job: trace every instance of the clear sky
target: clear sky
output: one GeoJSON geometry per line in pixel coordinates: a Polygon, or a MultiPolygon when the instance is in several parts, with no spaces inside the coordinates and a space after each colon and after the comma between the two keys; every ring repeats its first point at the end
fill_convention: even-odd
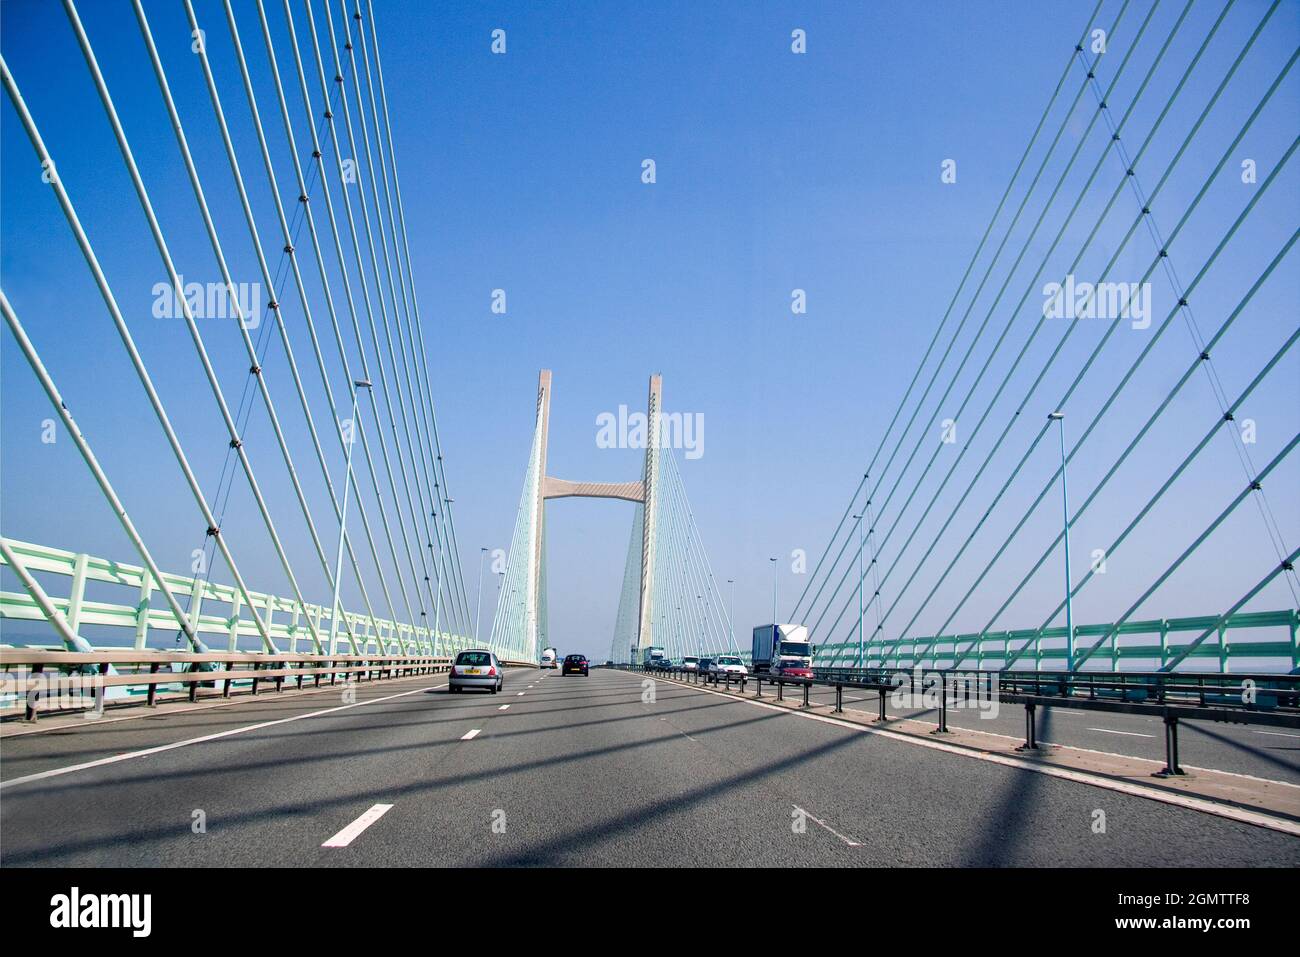
{"type": "MultiPolygon", "coordinates": [[[[538,369],[554,369],[549,470],[560,477],[623,482],[639,475],[637,452],[597,447],[597,415],[644,406],[648,375],[662,373],[666,408],[703,415],[704,453],[680,466],[717,579],[736,578],[736,618],[742,634],[771,615],[769,556],[780,555],[783,617],[808,579],[789,570],[794,549],[816,561],[937,327],[1084,27],[1114,28],[1096,74],[1108,86],[1153,5],[1151,0],[1084,2],[433,3],[381,0],[378,26],[423,323],[471,607],[480,547],[507,547],[528,453],[538,369]],[[791,313],[794,289],[806,291],[807,313],[791,313]],[[492,53],[492,30],[506,30],[506,53],[492,53]],[[506,291],[506,314],[491,311],[493,289],[506,291]],[[806,31],[806,54],[791,51],[793,30],[806,31]],[[946,159],[956,160],[956,183],[940,181],[946,159]],[[643,159],[654,159],[655,183],[642,182],[643,159]]],[[[163,569],[185,571],[204,529],[10,102],[0,110],[0,281],[163,569]]],[[[56,162],[205,490],[217,488],[227,441],[182,321],[152,317],[153,286],[165,276],[67,18],[55,2],[7,0],[0,6],[0,46],[56,162]]],[[[134,563],[137,559],[68,440],[41,442],[49,405],[7,332],[0,336],[3,534],[134,563]]],[[[1095,125],[944,408],[933,394],[903,448],[924,445],[880,527],[892,520],[1003,327],[1011,330],[893,540],[901,544],[1041,314],[1043,283],[1061,279],[1124,171],[1110,155],[1040,279],[1034,275],[1110,135],[1095,125]]],[[[182,274],[207,282],[219,277],[130,5],[86,1],[78,6],[182,274]]],[[[632,512],[627,503],[565,500],[548,506],[549,608],[553,644],[605,659],[612,633],[632,512]]],[[[1075,602],[1076,622],[1110,621],[1122,612],[1241,489],[1247,474],[1228,436],[1218,436],[1075,602]]],[[[258,273],[181,4],[144,3],[236,279],[256,282],[258,273]]],[[[1290,72],[1232,154],[1169,252],[1181,283],[1187,285],[1296,138],[1300,71],[1290,72]],[[1242,182],[1244,160],[1256,162],[1257,182],[1242,182]]],[[[1300,4],[1283,0],[1152,206],[1160,231],[1170,233],[1235,135],[1300,44],[1300,4]]],[[[1220,414],[1207,377],[1200,371],[1073,532],[1076,581],[1220,414]]],[[[1143,608],[1144,617],[1220,613],[1277,562],[1259,509],[1247,502],[1143,608]]],[[[1298,226],[1300,169],[1292,158],[1191,297],[1200,336],[1209,338],[1298,226]]],[[[1106,327],[1096,320],[1082,322],[892,620],[901,626],[974,524],[1106,327]]],[[[1071,495],[1080,503],[1199,351],[1179,316],[1070,470],[1071,495]]],[[[1300,260],[1290,253],[1211,356],[1225,394],[1234,398],[1296,327],[1300,260]]],[[[1136,169],[1149,194],[1269,5],[1262,0],[1236,0],[1136,169]]],[[[220,3],[195,4],[264,240],[280,262],[274,213],[220,3]]],[[[890,603],[1065,330],[1058,319],[1044,327],[886,589],[890,603]]],[[[940,624],[1060,460],[1055,442],[1043,443],[914,631],[940,624]]],[[[310,600],[329,601],[263,409],[247,427],[247,447],[310,600]]],[[[1067,441],[1077,437],[1177,300],[1163,270],[1156,270],[1151,329],[1121,327],[1067,407],[1067,441]]],[[[944,370],[956,367],[1097,107],[1085,92],[944,370]]],[[[1260,469],[1299,431],[1299,358],[1291,352],[1237,415],[1257,423],[1249,460],[1260,469]]],[[[1135,153],[1224,4],[1196,0],[1123,131],[1135,153]]],[[[952,627],[981,628],[1061,526],[1054,492],[952,627]]],[[[236,482],[222,526],[253,589],[289,593],[244,482],[236,482]]],[[[329,552],[336,533],[278,341],[263,364],[329,552]]],[[[283,191],[297,195],[253,2],[233,3],[283,191]]],[[[1118,122],[1186,4],[1160,0],[1107,105],[1118,122]]],[[[249,365],[233,323],[205,319],[202,330],[225,390],[237,402],[249,365]]],[[[1300,469],[1293,454],[1265,486],[1286,549],[1300,541],[1300,469]]],[[[1061,595],[1058,555],[1000,619],[1002,627],[1037,627],[1061,595]]],[[[1095,280],[1140,208],[1126,190],[1074,274],[1095,280]]],[[[285,290],[285,317],[318,419],[329,421],[296,296],[285,290]]],[[[266,3],[290,97],[300,155],[309,149],[280,0],[266,3]]],[[[1110,278],[1137,282],[1157,252],[1144,227],[1126,245],[1110,278]]],[[[1076,64],[1029,163],[1032,171],[1085,79],[1076,64]]],[[[1250,608],[1293,608],[1293,594],[1279,579],[1250,608]]],[[[996,244],[1025,188],[1019,184],[991,239],[996,244]]],[[[484,621],[490,620],[493,580],[485,574],[484,621]]],[[[954,309],[954,323],[970,304],[973,280],[954,309]]],[[[326,447],[336,476],[343,463],[334,442],[326,447]]]]}

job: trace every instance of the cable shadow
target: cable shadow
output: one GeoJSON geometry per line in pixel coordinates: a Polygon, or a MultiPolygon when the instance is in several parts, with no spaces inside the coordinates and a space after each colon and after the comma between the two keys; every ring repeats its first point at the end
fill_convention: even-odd
{"type": "MultiPolygon", "coordinates": [[[[997,807],[987,815],[988,825],[984,830],[985,838],[971,855],[963,859],[962,866],[994,867],[1014,866],[1015,851],[1025,833],[1028,816],[1026,809],[1032,807],[1036,793],[1042,790],[1045,783],[1044,775],[1026,772],[1012,775],[997,807]]],[[[1050,733],[1052,721],[1050,708],[1042,708],[1038,724],[1038,737],[1041,742],[1050,733]]]]}

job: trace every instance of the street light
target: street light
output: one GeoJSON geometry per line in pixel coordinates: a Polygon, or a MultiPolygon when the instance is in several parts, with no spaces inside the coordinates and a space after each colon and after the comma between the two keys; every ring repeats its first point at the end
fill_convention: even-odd
{"type": "Polygon", "coordinates": [[[334,576],[329,651],[331,658],[336,652],[337,644],[338,622],[340,614],[339,604],[341,571],[345,536],[345,529],[351,469],[352,448],[354,447],[359,389],[371,389],[372,384],[369,379],[354,380],[353,386],[351,414],[347,436],[347,448],[345,456],[345,474],[343,484],[343,498],[340,510],[340,530],[334,576]]]}
{"type": "Polygon", "coordinates": [[[483,561],[488,551],[487,547],[481,547],[480,552],[480,565],[478,575],[478,580],[476,600],[475,639],[477,645],[479,641],[479,627],[481,612],[481,588],[483,568],[483,561]]]}
{"type": "Polygon", "coordinates": [[[774,626],[777,624],[777,601],[778,595],[777,572],[777,558],[772,556],[769,560],[772,566],[773,572],[773,609],[772,622],[774,626]]]}
{"type": "Polygon", "coordinates": [[[1064,556],[1065,560],[1066,620],[1067,629],[1066,642],[1066,671],[1072,673],[1074,658],[1074,640],[1072,606],[1070,561],[1068,492],[1066,476],[1066,461],[1064,439],[1064,411],[1055,411],[1048,414],[1048,420],[1058,422],[1060,443],[1063,510],[1064,556]]]}
{"type": "Polygon", "coordinates": [[[858,570],[859,574],[858,597],[859,612],[858,631],[858,644],[857,667],[862,668],[863,648],[863,582],[862,555],[863,551],[862,524],[863,515],[856,514],[852,516],[857,523],[858,537],[858,570]]]}
{"type": "Polygon", "coordinates": [[[730,586],[730,600],[729,623],[731,641],[733,653],[738,653],[734,628],[734,589],[735,581],[731,579],[726,581],[730,586]]]}

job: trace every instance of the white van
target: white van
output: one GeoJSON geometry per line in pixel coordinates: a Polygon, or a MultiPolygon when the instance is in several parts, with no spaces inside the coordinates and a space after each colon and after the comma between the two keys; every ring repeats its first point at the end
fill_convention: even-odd
{"type": "Polygon", "coordinates": [[[543,650],[540,661],[540,668],[545,669],[556,669],[558,656],[555,648],[547,648],[543,650]]]}

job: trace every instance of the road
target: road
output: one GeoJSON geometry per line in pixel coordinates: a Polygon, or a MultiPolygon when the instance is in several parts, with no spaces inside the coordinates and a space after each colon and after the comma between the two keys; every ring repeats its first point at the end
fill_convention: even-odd
{"type": "Polygon", "coordinates": [[[241,701],[224,707],[5,738],[0,748],[0,865],[324,866],[607,865],[858,865],[1297,866],[1300,838],[1170,804],[926,748],[669,682],[654,682],[654,701],[643,701],[643,675],[596,668],[587,679],[520,669],[506,675],[504,694],[446,694],[445,679],[430,676],[362,685],[355,703],[344,703],[337,692],[241,701]],[[1105,813],[1105,832],[1095,833],[1096,811],[1105,813]]]}

